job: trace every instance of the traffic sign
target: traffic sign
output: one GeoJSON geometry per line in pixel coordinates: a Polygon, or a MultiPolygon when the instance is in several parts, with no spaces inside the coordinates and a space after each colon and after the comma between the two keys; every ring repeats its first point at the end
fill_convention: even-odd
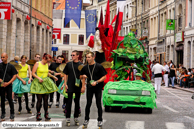
{"type": "Polygon", "coordinates": [[[58,51],[58,47],[52,47],[52,51],[58,51]]]}

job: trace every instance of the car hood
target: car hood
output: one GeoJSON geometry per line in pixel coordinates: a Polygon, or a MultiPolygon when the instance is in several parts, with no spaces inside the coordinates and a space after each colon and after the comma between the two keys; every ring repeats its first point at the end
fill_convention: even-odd
{"type": "Polygon", "coordinates": [[[104,90],[112,89],[121,90],[141,90],[154,91],[154,88],[152,84],[144,81],[138,80],[132,81],[125,80],[121,81],[111,82],[111,81],[106,84],[104,90]]]}

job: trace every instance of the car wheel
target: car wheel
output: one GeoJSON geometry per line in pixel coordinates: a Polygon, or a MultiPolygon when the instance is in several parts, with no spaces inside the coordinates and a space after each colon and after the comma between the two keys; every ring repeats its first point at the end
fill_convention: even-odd
{"type": "Polygon", "coordinates": [[[152,114],[152,109],[150,108],[146,108],[145,111],[146,113],[151,114],[152,114]]]}
{"type": "Polygon", "coordinates": [[[110,112],[112,108],[110,107],[112,106],[105,106],[105,112],[110,112]]]}

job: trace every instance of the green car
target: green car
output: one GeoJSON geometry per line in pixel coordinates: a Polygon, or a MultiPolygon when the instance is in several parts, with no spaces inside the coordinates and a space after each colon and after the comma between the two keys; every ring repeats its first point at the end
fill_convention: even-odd
{"type": "Polygon", "coordinates": [[[156,108],[156,100],[155,102],[156,96],[153,85],[150,83],[139,80],[133,81],[124,80],[122,81],[118,81],[112,82],[110,81],[105,85],[103,93],[103,103],[106,112],[110,111],[111,107],[116,107],[118,106],[123,108],[132,107],[138,107],[145,108],[147,113],[152,113],[152,108],[153,110],[155,106],[156,108]]]}

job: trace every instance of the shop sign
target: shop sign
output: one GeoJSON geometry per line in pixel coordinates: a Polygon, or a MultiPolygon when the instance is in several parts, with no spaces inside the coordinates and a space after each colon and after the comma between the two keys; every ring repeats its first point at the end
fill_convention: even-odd
{"type": "Polygon", "coordinates": [[[53,39],[61,39],[61,28],[54,28],[53,31],[53,37],[52,35],[53,39]]]}
{"type": "Polygon", "coordinates": [[[179,32],[181,33],[176,33],[175,40],[177,42],[183,42],[184,40],[184,32],[179,32]]]}
{"type": "Polygon", "coordinates": [[[7,20],[11,20],[12,7],[11,2],[0,2],[0,19],[7,20]]]}
{"type": "Polygon", "coordinates": [[[175,30],[175,20],[171,19],[167,19],[166,22],[166,30],[175,30]]]}

